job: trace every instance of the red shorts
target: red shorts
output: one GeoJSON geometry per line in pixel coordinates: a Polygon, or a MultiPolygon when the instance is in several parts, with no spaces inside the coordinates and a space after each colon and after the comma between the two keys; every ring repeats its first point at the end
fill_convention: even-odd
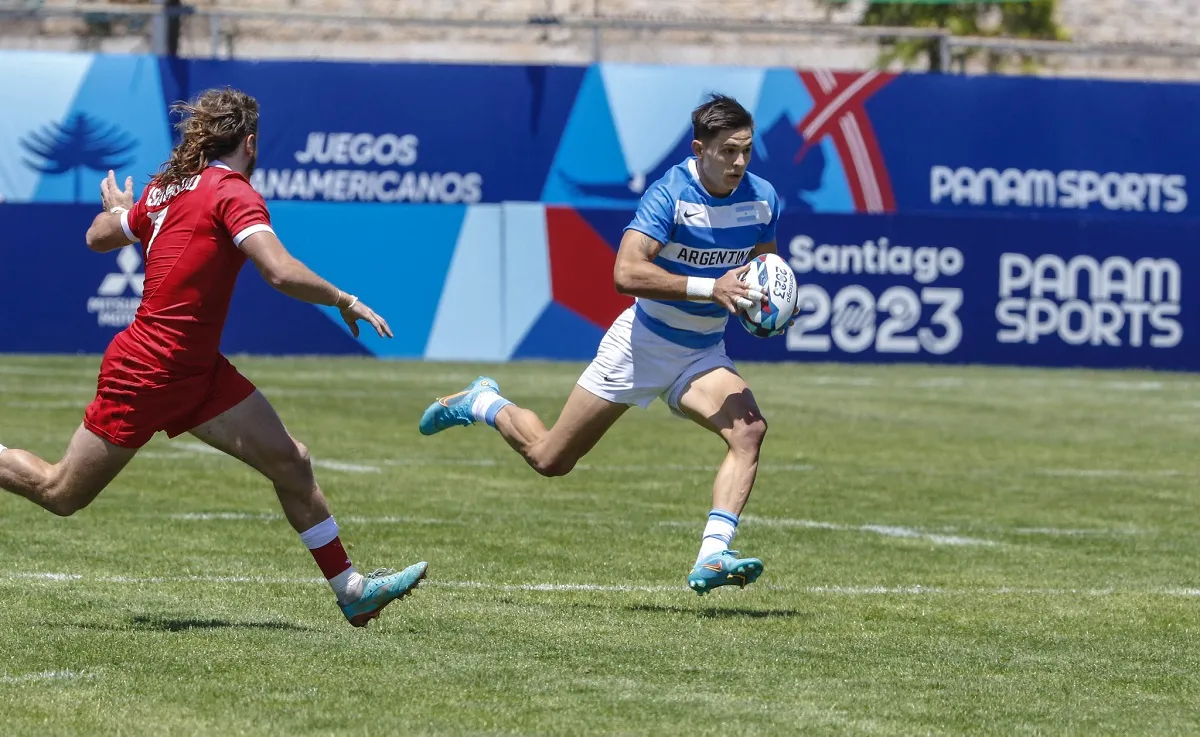
{"type": "Polygon", "coordinates": [[[157,431],[164,431],[172,438],[187,432],[232,408],[250,396],[256,388],[221,354],[209,372],[180,378],[166,378],[159,372],[146,371],[146,365],[111,346],[101,364],[96,397],[85,411],[84,424],[90,431],[116,445],[132,449],[141,448],[157,431]]]}

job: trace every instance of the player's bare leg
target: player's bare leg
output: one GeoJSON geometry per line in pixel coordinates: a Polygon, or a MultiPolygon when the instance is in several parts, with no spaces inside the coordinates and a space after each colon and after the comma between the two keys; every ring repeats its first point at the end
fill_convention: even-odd
{"type": "Polygon", "coordinates": [[[441,398],[427,408],[420,425],[421,433],[429,435],[457,425],[466,425],[483,422],[495,428],[512,448],[518,452],[535,471],[544,476],[563,476],[570,472],[579,460],[591,450],[627,409],[628,405],[611,402],[596,396],[579,386],[575,386],[555,424],[549,430],[533,411],[518,406],[500,395],[498,383],[487,377],[480,377],[462,392],[441,398]]]}
{"type": "Polygon", "coordinates": [[[535,413],[514,404],[507,405],[498,412],[495,419],[495,427],[510,446],[520,454],[533,469],[543,476],[561,476],[570,472],[579,460],[591,450],[627,409],[628,405],[614,403],[596,396],[576,384],[552,429],[547,429],[535,413]]]}
{"type": "Polygon", "coordinates": [[[398,573],[380,569],[365,577],[358,573],[346,555],[327,501],[315,478],[307,448],[289,434],[272,406],[260,392],[256,391],[239,404],[191,431],[200,440],[242,461],[261,473],[273,483],[286,517],[309,549],[333,590],[346,617],[355,626],[365,626],[387,604],[411,591],[425,575],[426,563],[420,562],[398,573]]]}
{"type": "Polygon", "coordinates": [[[289,434],[269,401],[260,392],[256,391],[245,400],[213,419],[191,430],[191,434],[211,446],[239,459],[265,476],[272,482],[286,517],[296,531],[302,533],[330,516],[329,506],[314,476],[307,448],[289,434]]]}
{"type": "Polygon", "coordinates": [[[693,421],[720,436],[726,443],[727,453],[718,471],[713,488],[713,503],[694,568],[688,579],[689,585],[701,595],[714,587],[733,583],[742,586],[754,581],[762,572],[762,562],[756,558],[738,559],[736,551],[729,550],[739,518],[751,492],[757,473],[760,449],[767,431],[767,425],[748,386],[740,376],[727,368],[718,368],[694,378],[679,398],[679,408],[693,421]]]}
{"type": "Polygon", "coordinates": [[[24,497],[57,515],[68,516],[90,504],[103,489],[111,482],[136,454],[137,450],[117,446],[99,437],[81,425],[74,434],[61,460],[53,465],[27,451],[0,446],[0,488],[24,497]]]}

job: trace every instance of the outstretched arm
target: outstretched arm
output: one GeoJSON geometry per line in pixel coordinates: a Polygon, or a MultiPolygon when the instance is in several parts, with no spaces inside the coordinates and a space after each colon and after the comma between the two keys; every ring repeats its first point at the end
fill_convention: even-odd
{"type": "Polygon", "coordinates": [[[370,324],[381,337],[394,337],[386,321],[353,295],[345,293],[318,275],[289,253],[275,234],[268,229],[248,236],[239,245],[264,278],[272,287],[289,296],[308,303],[337,307],[354,336],[358,337],[360,333],[357,321],[362,320],[370,324]]]}
{"type": "Polygon", "coordinates": [[[665,245],[638,230],[628,229],[624,234],[618,252],[614,269],[614,282],[617,291],[622,294],[650,299],[681,301],[711,301],[722,305],[732,313],[762,299],[762,294],[752,289],[737,278],[748,270],[748,265],[728,271],[719,278],[689,277],[670,273],[653,263],[665,245]]]}

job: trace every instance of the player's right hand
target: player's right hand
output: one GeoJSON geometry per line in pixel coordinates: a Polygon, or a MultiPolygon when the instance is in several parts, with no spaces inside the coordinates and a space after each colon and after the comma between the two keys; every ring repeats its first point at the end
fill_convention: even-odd
{"type": "Polygon", "coordinates": [[[740,278],[750,270],[750,263],[734,269],[730,270],[716,280],[711,300],[723,306],[732,314],[736,314],[739,310],[748,310],[756,303],[761,303],[763,295],[759,289],[753,288],[740,278]]]}
{"type": "Polygon", "coordinates": [[[103,210],[111,212],[114,207],[118,207],[128,210],[132,209],[134,203],[133,190],[133,180],[131,176],[126,178],[124,191],[118,187],[114,171],[109,170],[106,178],[101,181],[101,198],[103,210]]]}
{"type": "Polygon", "coordinates": [[[386,321],[360,300],[355,299],[348,307],[339,309],[342,318],[348,326],[353,336],[357,338],[361,334],[357,323],[360,319],[370,324],[376,331],[380,337],[392,338],[394,336],[386,321]]]}

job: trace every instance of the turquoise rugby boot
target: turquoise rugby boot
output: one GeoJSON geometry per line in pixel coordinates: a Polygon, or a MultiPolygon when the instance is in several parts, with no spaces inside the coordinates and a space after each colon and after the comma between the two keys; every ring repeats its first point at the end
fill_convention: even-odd
{"type": "Polygon", "coordinates": [[[762,561],[756,558],[738,559],[738,551],[726,550],[714,554],[698,562],[687,578],[688,586],[701,596],[715,588],[728,585],[737,585],[742,588],[754,582],[761,574],[764,567],[762,561]]]}
{"type": "Polygon", "coordinates": [[[426,577],[427,563],[423,561],[410,566],[399,572],[382,568],[374,571],[366,576],[362,594],[356,601],[339,605],[343,613],[353,627],[365,627],[370,621],[379,616],[383,608],[393,601],[403,598],[417,587],[420,581],[426,577]]]}
{"type": "Polygon", "coordinates": [[[426,409],[420,421],[419,430],[424,435],[432,435],[454,426],[467,426],[475,423],[471,407],[479,395],[486,392],[499,393],[500,387],[495,380],[481,375],[464,390],[451,395],[439,398],[426,409]]]}

